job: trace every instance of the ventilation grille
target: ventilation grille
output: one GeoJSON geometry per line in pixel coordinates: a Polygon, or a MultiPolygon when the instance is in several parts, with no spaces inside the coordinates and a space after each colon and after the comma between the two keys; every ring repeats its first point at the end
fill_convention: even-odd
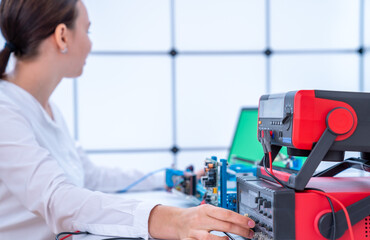
{"type": "Polygon", "coordinates": [[[370,239],[370,214],[369,216],[365,218],[365,232],[364,237],[365,235],[365,240],[368,239],[370,239]]]}

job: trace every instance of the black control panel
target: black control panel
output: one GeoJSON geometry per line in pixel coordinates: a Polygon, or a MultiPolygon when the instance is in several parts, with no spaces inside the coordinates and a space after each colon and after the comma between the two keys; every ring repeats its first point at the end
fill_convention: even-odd
{"type": "Polygon", "coordinates": [[[292,138],[291,140],[292,132],[293,116],[294,92],[289,92],[285,94],[264,95],[260,98],[259,107],[258,130],[258,137],[261,142],[261,131],[265,130],[269,132],[272,138],[271,140],[272,144],[276,144],[284,146],[292,146],[292,138]]]}
{"type": "Polygon", "coordinates": [[[278,240],[291,240],[295,239],[294,226],[295,228],[295,192],[290,189],[285,189],[255,177],[245,176],[237,177],[237,194],[238,198],[237,211],[243,215],[248,214],[249,217],[255,221],[256,225],[254,229],[255,233],[257,239],[262,239],[267,240],[271,239],[278,240]]]}

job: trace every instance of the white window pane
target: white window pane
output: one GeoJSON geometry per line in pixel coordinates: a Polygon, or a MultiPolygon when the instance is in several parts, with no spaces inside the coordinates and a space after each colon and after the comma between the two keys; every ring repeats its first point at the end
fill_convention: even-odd
{"type": "Polygon", "coordinates": [[[257,0],[205,0],[201,1],[193,0],[177,0],[175,3],[176,12],[175,16],[176,30],[176,46],[180,51],[187,50],[260,50],[265,48],[265,21],[266,17],[265,12],[265,1],[257,0]]]}
{"type": "Polygon", "coordinates": [[[370,47],[370,1],[368,0],[364,0],[364,39],[364,43],[366,47],[370,47]]]}
{"type": "Polygon", "coordinates": [[[204,162],[206,158],[212,158],[210,157],[215,156],[219,159],[227,159],[228,157],[228,151],[180,151],[177,156],[177,169],[184,170],[189,166],[191,165],[193,166],[195,171],[199,170],[204,169],[204,162]]]}
{"type": "Polygon", "coordinates": [[[62,113],[67,124],[70,133],[72,137],[76,137],[74,135],[74,109],[73,88],[73,79],[63,79],[52,94],[51,99],[58,107],[62,113]]]}
{"type": "Polygon", "coordinates": [[[271,59],[271,92],[285,92],[294,90],[309,89],[337,90],[348,91],[359,91],[359,58],[357,54],[338,54],[332,55],[314,54],[312,55],[274,55],[271,59]]]}
{"type": "Polygon", "coordinates": [[[311,0],[307,1],[285,0],[274,0],[269,2],[271,3],[271,46],[273,50],[284,49],[323,49],[354,48],[359,47],[359,15],[360,11],[359,4],[359,0],[311,0]]]}
{"type": "Polygon", "coordinates": [[[178,58],[177,67],[177,113],[178,143],[180,147],[208,147],[213,146],[224,147],[228,147],[231,141],[236,122],[242,106],[257,106],[259,97],[265,92],[265,74],[266,70],[265,63],[265,58],[262,54],[261,56],[213,56],[209,57],[205,56],[194,57],[184,56],[178,58]]]}
{"type": "Polygon", "coordinates": [[[89,154],[89,158],[98,166],[119,168],[123,170],[128,170],[137,169],[143,172],[147,173],[164,168],[169,168],[173,163],[173,159],[174,157],[172,153],[168,152],[169,153],[128,153],[106,154],[89,154]]]}
{"type": "Polygon", "coordinates": [[[172,144],[171,85],[171,57],[134,57],[112,56],[89,56],[85,71],[79,82],[79,118],[80,138],[86,148],[170,148],[172,144]]]}
{"type": "Polygon", "coordinates": [[[364,91],[369,92],[370,92],[370,54],[368,51],[365,55],[364,60],[364,91]]]}
{"type": "Polygon", "coordinates": [[[168,0],[130,0],[91,0],[84,1],[87,6],[91,23],[90,36],[93,42],[93,50],[110,50],[114,51],[121,50],[163,50],[168,51],[170,48],[170,1],[168,0]]]}

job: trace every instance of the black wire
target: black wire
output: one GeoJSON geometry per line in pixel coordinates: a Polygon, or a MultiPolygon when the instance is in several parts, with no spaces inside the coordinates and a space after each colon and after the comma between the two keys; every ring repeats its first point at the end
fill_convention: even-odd
{"type": "Polygon", "coordinates": [[[205,192],[202,198],[202,201],[206,199],[207,195],[207,192],[205,192]]]}
{"type": "Polygon", "coordinates": [[[59,240],[59,237],[63,235],[78,235],[85,234],[89,234],[89,232],[62,232],[58,234],[57,233],[55,240],[59,240]]]}
{"type": "Polygon", "coordinates": [[[226,236],[232,240],[235,240],[229,233],[225,232],[223,232],[226,236]]]}
{"type": "MultiPolygon", "coordinates": [[[[59,240],[59,237],[63,235],[75,235],[88,234],[92,234],[88,232],[62,232],[58,234],[57,235],[55,239],[55,240],[59,240]]],[[[144,239],[140,237],[140,238],[123,237],[116,237],[112,238],[106,238],[101,240],[144,240],[144,239]]]]}
{"type": "MultiPolygon", "coordinates": [[[[333,231],[332,229],[330,238],[331,240],[335,240],[337,238],[335,237],[336,231],[336,221],[335,212],[331,199],[327,196],[325,196],[327,199],[331,208],[332,213],[333,225],[332,223],[333,227],[333,231]]],[[[305,190],[314,190],[322,192],[326,193],[325,192],[325,191],[321,189],[315,188],[305,188],[305,190]]]]}

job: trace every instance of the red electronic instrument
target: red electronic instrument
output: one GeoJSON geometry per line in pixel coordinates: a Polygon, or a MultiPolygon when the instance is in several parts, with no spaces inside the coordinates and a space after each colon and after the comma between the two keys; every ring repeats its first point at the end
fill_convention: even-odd
{"type": "Polygon", "coordinates": [[[370,172],[370,107],[370,93],[303,90],[281,94],[262,95],[259,103],[258,138],[264,149],[265,155],[257,168],[257,178],[242,177],[238,179],[238,211],[243,214],[248,213],[256,222],[256,233],[260,239],[289,240],[289,239],[304,240],[336,239],[347,240],[353,239],[360,240],[370,239],[370,178],[366,177],[358,178],[339,178],[333,176],[349,168],[356,168],[366,172],[370,172]],[[272,163],[282,146],[287,147],[289,156],[307,156],[307,160],[299,171],[293,171],[286,169],[271,168],[272,163]],[[340,162],[334,166],[319,173],[314,174],[321,161],[340,162]],[[344,160],[344,151],[355,151],[361,153],[361,158],[352,158],[344,160]],[[346,214],[351,223],[347,226],[346,214]],[[323,194],[329,194],[331,202],[323,194]]]}

